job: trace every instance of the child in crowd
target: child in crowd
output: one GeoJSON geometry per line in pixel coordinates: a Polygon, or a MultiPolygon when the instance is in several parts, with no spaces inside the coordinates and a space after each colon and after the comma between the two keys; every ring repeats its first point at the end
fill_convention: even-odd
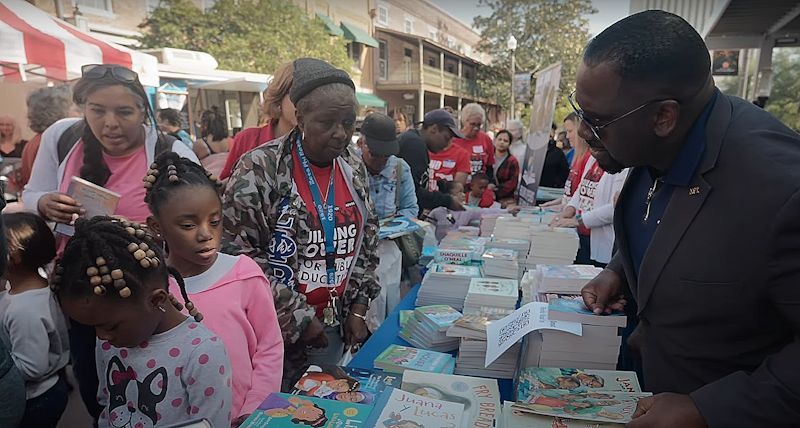
{"type": "Polygon", "coordinates": [[[489,188],[489,178],[487,174],[478,172],[472,175],[470,186],[470,192],[468,195],[467,205],[482,208],[491,208],[495,203],[495,196],[493,190],[489,188]]]}
{"type": "Polygon", "coordinates": [[[200,323],[202,317],[187,296],[183,281],[176,269],[168,268],[156,244],[141,225],[108,217],[96,217],[90,220],[80,219],[75,222],[75,234],[69,241],[51,279],[51,286],[66,314],[81,324],[94,327],[98,338],[96,350],[97,371],[100,379],[98,402],[103,408],[98,423],[99,427],[147,427],[168,425],[192,419],[207,418],[214,427],[229,427],[231,418],[231,370],[227,352],[222,341],[200,323]],[[181,314],[179,301],[168,291],[170,274],[174,276],[191,317],[181,314]]]}
{"type": "Polygon", "coordinates": [[[56,257],[56,245],[54,235],[41,217],[29,212],[18,212],[2,215],[6,226],[8,249],[8,265],[4,278],[10,283],[10,288],[0,294],[0,318],[2,322],[0,333],[5,346],[10,352],[15,365],[25,381],[26,399],[25,411],[20,427],[27,428],[55,428],[68,403],[68,392],[66,382],[59,376],[59,372],[69,361],[69,343],[65,317],[47,285],[47,281],[39,273],[39,268],[48,264],[56,257]]]}
{"type": "Polygon", "coordinates": [[[189,297],[204,308],[205,324],[223,340],[229,352],[233,376],[233,392],[232,413],[236,424],[244,421],[271,392],[280,392],[283,357],[283,341],[269,282],[258,265],[247,256],[233,256],[219,253],[222,231],[222,204],[217,192],[217,180],[200,166],[171,153],[165,153],[156,159],[145,180],[147,189],[146,199],[152,214],[148,219],[149,229],[166,244],[168,265],[178,270],[184,280],[189,297]]]}
{"type": "MultiPolygon", "coordinates": [[[[435,228],[435,235],[437,240],[441,241],[450,230],[463,226],[467,226],[474,222],[479,222],[482,215],[510,213],[515,215],[522,209],[518,206],[514,205],[504,209],[478,208],[468,208],[463,211],[454,211],[444,207],[437,207],[428,214],[427,220],[433,224],[435,228]]],[[[449,194],[461,200],[465,198],[463,185],[459,182],[455,181],[451,181],[439,180],[437,184],[441,192],[449,194]]]]}

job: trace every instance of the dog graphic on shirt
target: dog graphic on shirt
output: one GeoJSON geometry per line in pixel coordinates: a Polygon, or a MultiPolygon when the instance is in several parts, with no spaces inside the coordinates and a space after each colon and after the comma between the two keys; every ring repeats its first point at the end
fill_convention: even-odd
{"type": "Polygon", "coordinates": [[[148,374],[142,382],[138,381],[137,375],[132,367],[125,367],[119,357],[113,356],[109,362],[106,374],[109,396],[108,410],[110,425],[116,428],[154,428],[158,420],[158,415],[155,406],[166,398],[168,378],[166,368],[161,367],[148,374]],[[157,394],[153,392],[161,390],[157,394]]]}

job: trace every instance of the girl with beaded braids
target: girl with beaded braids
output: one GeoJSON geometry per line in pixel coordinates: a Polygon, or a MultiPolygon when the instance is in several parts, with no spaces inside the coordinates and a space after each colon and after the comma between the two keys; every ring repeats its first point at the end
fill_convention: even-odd
{"type": "Polygon", "coordinates": [[[120,426],[159,426],[183,422],[189,414],[194,418],[207,418],[213,426],[226,427],[230,424],[231,388],[231,374],[228,356],[222,341],[198,321],[203,319],[188,297],[180,273],[164,264],[160,251],[141,225],[106,217],[96,217],[90,220],[79,219],[76,223],[76,231],[56,265],[50,284],[66,314],[80,323],[94,328],[97,335],[96,351],[97,371],[100,381],[97,399],[103,408],[98,423],[98,427],[120,426]],[[174,276],[191,316],[180,313],[181,304],[168,290],[170,275],[174,276]]]}
{"type": "Polygon", "coordinates": [[[236,424],[243,422],[271,393],[280,391],[283,360],[283,341],[269,282],[260,267],[246,255],[235,256],[219,253],[222,231],[222,204],[217,192],[217,179],[201,167],[172,153],[165,153],[158,157],[145,178],[146,200],[152,213],[147,222],[149,228],[168,248],[167,264],[178,271],[184,279],[186,292],[190,299],[204,309],[204,324],[223,339],[231,359],[233,390],[232,414],[236,424]]]}

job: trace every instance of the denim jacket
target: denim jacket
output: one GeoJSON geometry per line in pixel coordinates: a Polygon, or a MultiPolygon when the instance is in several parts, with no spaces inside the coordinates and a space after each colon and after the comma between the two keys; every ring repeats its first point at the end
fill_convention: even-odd
{"type": "Polygon", "coordinates": [[[417,218],[419,210],[413,177],[409,165],[395,156],[390,156],[381,173],[377,175],[369,175],[369,187],[371,198],[375,205],[376,210],[380,219],[386,218],[398,214],[413,218],[417,218]],[[398,186],[400,183],[400,207],[396,206],[398,186]],[[397,165],[400,161],[399,176],[397,165]]]}

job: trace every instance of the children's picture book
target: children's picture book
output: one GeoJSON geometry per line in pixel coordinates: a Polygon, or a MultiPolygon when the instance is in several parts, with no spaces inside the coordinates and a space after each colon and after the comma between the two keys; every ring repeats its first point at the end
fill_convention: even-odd
{"type": "Polygon", "coordinates": [[[555,298],[548,301],[548,310],[549,318],[553,320],[575,322],[579,322],[584,324],[610,326],[620,327],[624,328],[627,323],[627,318],[623,312],[616,312],[606,315],[596,315],[586,307],[585,303],[581,300],[555,298]]]}
{"type": "Polygon", "coordinates": [[[484,278],[472,278],[468,294],[476,294],[480,295],[509,297],[517,299],[519,291],[519,281],[512,279],[484,278]]]}
{"type": "Polygon", "coordinates": [[[355,428],[368,427],[365,423],[372,410],[372,406],[340,401],[278,393],[271,393],[240,427],[245,428],[260,428],[301,427],[308,426],[320,428],[355,428]]]}
{"type": "Polygon", "coordinates": [[[472,250],[466,249],[443,249],[439,248],[435,250],[433,260],[437,263],[461,265],[470,265],[472,262],[473,254],[472,250]]]}
{"type": "Polygon", "coordinates": [[[410,317],[413,315],[414,311],[412,310],[400,310],[399,313],[399,323],[401,328],[405,326],[408,322],[410,317]]]}
{"type": "Polygon", "coordinates": [[[377,357],[374,361],[375,367],[389,371],[401,373],[405,370],[414,370],[427,372],[440,373],[444,371],[450,362],[455,359],[451,355],[422,349],[392,344],[377,357]]]}
{"type": "Polygon", "coordinates": [[[490,259],[505,260],[509,261],[518,259],[518,251],[502,248],[487,248],[482,255],[482,259],[490,259]]]}
{"type": "Polygon", "coordinates": [[[433,264],[430,272],[440,275],[459,276],[475,278],[481,277],[481,271],[479,266],[465,266],[446,264],[433,264]]]}
{"type": "Polygon", "coordinates": [[[413,232],[427,225],[428,223],[421,220],[409,218],[409,217],[401,215],[396,216],[380,220],[380,224],[379,239],[393,239],[413,232]]]}
{"type": "MultiPolygon", "coordinates": [[[[76,201],[80,203],[82,208],[86,211],[84,217],[88,219],[97,216],[108,216],[113,215],[120,199],[121,195],[76,176],[72,176],[71,181],[66,193],[76,201]]],[[[74,226],[57,222],[54,231],[63,235],[70,236],[74,236],[74,226]]]]}
{"type": "Polygon", "coordinates": [[[637,405],[639,399],[653,395],[649,393],[622,393],[607,391],[572,392],[567,390],[544,389],[537,390],[523,401],[518,401],[513,407],[520,410],[543,415],[602,422],[629,423],[637,405]]]}
{"type": "Polygon", "coordinates": [[[337,401],[372,405],[387,387],[400,387],[402,375],[374,370],[350,367],[310,365],[304,374],[293,387],[292,395],[310,396],[337,401]]]}
{"type": "Polygon", "coordinates": [[[376,403],[373,411],[366,423],[365,427],[376,428],[462,428],[462,418],[464,414],[464,404],[451,402],[414,394],[400,389],[389,389],[376,403]]]}
{"type": "Polygon", "coordinates": [[[423,306],[415,309],[416,318],[421,322],[429,326],[437,331],[444,332],[452,325],[454,321],[462,317],[462,313],[447,305],[431,305],[429,306],[423,306]]]}
{"type": "Polygon", "coordinates": [[[460,403],[464,405],[465,428],[480,428],[496,426],[496,422],[500,417],[500,398],[497,380],[485,378],[464,376],[414,372],[408,371],[404,377],[401,388],[406,391],[425,397],[456,403],[460,403]]]}
{"type": "Polygon", "coordinates": [[[550,389],[568,390],[572,392],[602,391],[632,393],[638,393],[642,392],[636,373],[627,371],[612,371],[566,368],[532,367],[526,367],[520,371],[516,397],[520,401],[524,401],[538,391],[550,389]]]}
{"type": "Polygon", "coordinates": [[[600,423],[593,421],[579,420],[559,417],[539,415],[519,410],[512,407],[513,402],[508,401],[504,402],[502,416],[503,422],[499,427],[518,428],[624,428],[625,424],[605,422],[600,423]]]}

